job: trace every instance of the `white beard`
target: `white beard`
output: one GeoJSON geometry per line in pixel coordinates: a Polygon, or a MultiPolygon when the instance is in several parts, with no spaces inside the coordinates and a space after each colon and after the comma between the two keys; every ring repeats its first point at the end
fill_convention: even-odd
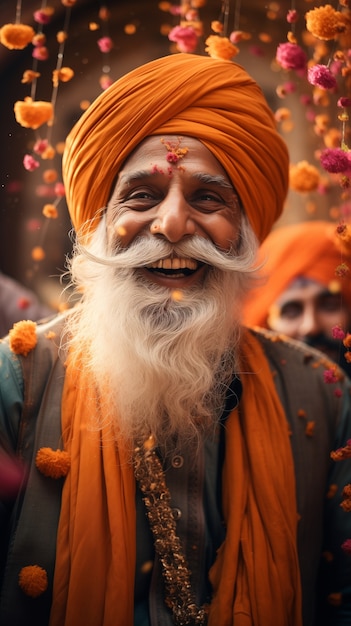
{"type": "MultiPolygon", "coordinates": [[[[72,272],[84,285],[84,301],[68,327],[73,345],[83,350],[85,357],[84,365],[94,388],[101,391],[101,413],[93,427],[112,426],[115,433],[133,441],[145,440],[151,433],[161,447],[198,442],[201,437],[213,435],[224,407],[226,391],[235,374],[237,366],[235,356],[240,336],[240,305],[249,280],[248,273],[212,268],[203,285],[184,290],[181,301],[173,299],[170,290],[143,279],[133,267],[137,258],[142,266],[150,255],[150,246],[157,242],[157,250],[152,252],[152,260],[168,256],[169,252],[160,253],[161,240],[138,241],[125,251],[117,252],[112,259],[124,258],[116,264],[124,267],[116,269],[114,259],[110,265],[96,263],[91,258],[78,254],[73,262],[72,272]],[[87,267],[90,274],[87,280],[87,267]]],[[[187,244],[182,244],[179,255],[197,258],[206,256],[221,257],[220,264],[233,265],[234,256],[219,252],[208,242],[199,239],[193,250],[187,250],[187,244]]],[[[235,265],[246,265],[246,272],[254,256],[253,245],[245,263],[237,257],[235,265]]],[[[94,244],[91,249],[96,255],[98,246],[94,244]]]]}

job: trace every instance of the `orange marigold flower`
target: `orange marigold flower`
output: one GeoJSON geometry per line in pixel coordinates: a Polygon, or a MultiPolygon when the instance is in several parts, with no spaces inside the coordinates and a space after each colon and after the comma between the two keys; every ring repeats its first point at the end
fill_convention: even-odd
{"type": "Polygon", "coordinates": [[[22,24],[13,24],[9,23],[11,24],[6,24],[0,28],[0,41],[3,45],[9,49],[24,49],[32,40],[35,34],[34,30],[31,26],[22,24]]]}
{"type": "Polygon", "coordinates": [[[37,565],[33,565],[31,566],[27,566],[22,568],[19,573],[19,585],[23,592],[27,595],[33,598],[37,598],[47,589],[48,585],[48,579],[46,571],[42,568],[37,565]]]}
{"type": "Polygon", "coordinates": [[[36,129],[53,118],[53,107],[51,102],[39,101],[33,101],[31,97],[26,97],[24,101],[17,101],[14,106],[14,109],[16,120],[21,126],[28,128],[36,129]]]}
{"type": "Polygon", "coordinates": [[[349,499],[345,499],[347,500],[343,500],[340,504],[340,507],[346,512],[350,512],[351,510],[351,500],[349,499]]]}
{"type": "Polygon", "coordinates": [[[331,459],[335,461],[338,461],[346,459],[351,458],[351,440],[348,440],[345,446],[337,449],[336,450],[331,452],[330,455],[331,459]]]}
{"type": "Polygon", "coordinates": [[[343,278],[344,277],[349,273],[349,268],[347,264],[345,263],[340,263],[336,268],[335,272],[336,276],[343,278]]]}
{"type": "Polygon", "coordinates": [[[43,447],[38,450],[35,462],[37,469],[45,476],[56,479],[66,476],[70,468],[70,459],[69,455],[66,451],[58,449],[55,451],[48,447],[43,447]]]}
{"type": "Polygon", "coordinates": [[[73,77],[74,76],[74,72],[71,68],[67,67],[64,67],[59,70],[54,70],[53,72],[53,76],[52,80],[54,87],[57,87],[60,81],[62,82],[66,82],[70,81],[73,77]]]}
{"type": "Polygon", "coordinates": [[[280,107],[275,111],[274,116],[276,121],[279,122],[285,121],[290,119],[291,117],[291,112],[288,108],[284,107],[280,107]]]}
{"type": "Polygon", "coordinates": [[[327,600],[330,605],[335,606],[340,606],[342,603],[342,594],[338,592],[336,592],[328,595],[327,600]]]}
{"type": "Polygon", "coordinates": [[[210,35],[205,42],[206,46],[205,50],[209,55],[211,57],[217,59],[231,60],[235,56],[238,54],[239,50],[238,46],[233,45],[227,37],[221,37],[217,35],[210,35]]]}
{"type": "Polygon", "coordinates": [[[214,32],[218,33],[222,33],[224,29],[223,23],[217,20],[215,20],[211,22],[211,28],[214,32]]]}
{"type": "Polygon", "coordinates": [[[310,420],[312,421],[308,421],[305,428],[305,432],[306,436],[310,436],[310,437],[314,435],[315,425],[315,421],[310,420]]]}
{"type": "Polygon", "coordinates": [[[58,216],[58,212],[56,206],[53,204],[45,204],[42,211],[43,215],[48,218],[52,219],[56,219],[58,216]]]}
{"type": "Polygon", "coordinates": [[[324,6],[312,9],[305,14],[307,30],[316,38],[324,40],[332,40],[339,34],[345,31],[350,24],[348,17],[345,14],[335,10],[329,3],[324,6]]]}
{"type": "Polygon", "coordinates": [[[27,84],[28,83],[32,83],[35,79],[40,77],[40,73],[32,70],[26,70],[23,74],[22,78],[21,83],[27,84]]]}
{"type": "Polygon", "coordinates": [[[331,484],[329,487],[326,497],[329,499],[333,498],[336,494],[338,490],[338,488],[337,484],[331,484]]]}
{"type": "Polygon", "coordinates": [[[351,348],[351,335],[348,331],[346,334],[346,335],[343,340],[343,345],[347,348],[351,348]]]}
{"type": "Polygon", "coordinates": [[[48,145],[46,149],[42,152],[41,157],[44,160],[48,160],[53,159],[56,153],[56,151],[54,147],[50,145],[48,145]]]}
{"type": "Polygon", "coordinates": [[[289,185],[292,190],[293,190],[301,193],[315,191],[318,187],[320,179],[320,175],[316,167],[303,160],[296,164],[290,164],[289,185]]]}
{"type": "Polygon", "coordinates": [[[12,328],[9,332],[9,346],[11,351],[16,354],[20,354],[26,356],[30,351],[34,349],[37,343],[37,337],[36,330],[37,326],[36,323],[30,320],[24,320],[14,324],[12,328]]]}
{"type": "Polygon", "coordinates": [[[57,178],[58,178],[58,174],[56,169],[47,169],[49,170],[45,170],[43,174],[43,180],[47,183],[52,183],[56,182],[57,178]]]}
{"type": "Polygon", "coordinates": [[[45,257],[45,252],[41,246],[37,246],[33,248],[32,251],[31,255],[33,260],[38,261],[42,261],[45,257]]]}
{"type": "Polygon", "coordinates": [[[59,31],[56,36],[57,42],[60,43],[64,43],[68,37],[67,33],[64,31],[59,31]]]}

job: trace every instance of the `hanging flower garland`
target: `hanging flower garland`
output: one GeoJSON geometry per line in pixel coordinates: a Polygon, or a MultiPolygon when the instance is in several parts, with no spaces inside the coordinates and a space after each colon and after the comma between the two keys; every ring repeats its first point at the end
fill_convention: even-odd
{"type": "MultiPolygon", "coordinates": [[[[31,93],[21,101],[14,102],[14,113],[16,122],[24,128],[29,128],[35,131],[35,139],[32,152],[24,154],[23,165],[28,172],[33,172],[43,166],[43,162],[53,161],[57,153],[57,149],[52,144],[52,131],[55,120],[55,110],[60,84],[68,82],[74,77],[74,72],[71,68],[63,66],[64,52],[68,33],[71,10],[77,0],[61,0],[61,4],[65,7],[63,29],[56,34],[58,46],[55,68],[52,72],[52,93],[50,101],[36,100],[37,83],[40,77],[39,64],[46,62],[50,56],[46,43],[45,27],[50,24],[54,14],[54,9],[46,4],[46,0],[43,0],[40,8],[34,12],[33,18],[37,28],[36,33],[32,25],[21,24],[21,4],[19,0],[16,9],[16,20],[14,24],[7,24],[0,28],[0,42],[9,49],[14,50],[22,49],[30,44],[33,46],[32,55],[32,68],[25,70],[21,82],[28,85],[31,93]]],[[[44,204],[42,213],[45,218],[44,227],[41,232],[41,240],[32,251],[32,259],[37,262],[45,259],[44,243],[49,221],[58,217],[58,205],[61,199],[65,194],[63,184],[59,179],[57,168],[53,167],[44,170],[42,177],[47,187],[47,191],[53,198],[53,202],[44,204]]]]}

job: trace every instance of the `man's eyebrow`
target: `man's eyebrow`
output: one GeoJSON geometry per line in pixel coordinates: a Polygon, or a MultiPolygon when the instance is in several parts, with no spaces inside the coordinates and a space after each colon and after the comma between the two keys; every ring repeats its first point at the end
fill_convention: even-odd
{"type": "MultiPolygon", "coordinates": [[[[191,177],[201,183],[207,185],[216,185],[235,192],[233,185],[222,175],[214,175],[206,173],[200,172],[194,172],[191,177]]],[[[119,182],[124,185],[128,185],[133,182],[136,181],[149,178],[155,175],[156,172],[152,169],[148,170],[138,170],[134,172],[126,173],[121,173],[120,177],[119,182]]]]}
{"type": "Polygon", "coordinates": [[[222,175],[214,175],[206,173],[198,172],[191,176],[200,182],[200,183],[218,185],[222,187],[230,190],[235,191],[233,185],[222,175]]]}

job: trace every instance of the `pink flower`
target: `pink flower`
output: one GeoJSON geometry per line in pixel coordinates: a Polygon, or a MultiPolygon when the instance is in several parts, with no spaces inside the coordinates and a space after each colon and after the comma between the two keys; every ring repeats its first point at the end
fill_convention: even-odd
{"type": "Polygon", "coordinates": [[[194,28],[190,27],[175,26],[169,33],[168,36],[169,40],[177,43],[178,49],[182,52],[190,53],[194,52],[197,46],[198,42],[198,37],[194,28]]]}
{"type": "Polygon", "coordinates": [[[279,65],[284,69],[301,70],[306,68],[307,60],[307,56],[303,49],[296,44],[288,43],[278,44],[276,55],[276,60],[279,65]]]}
{"type": "Polygon", "coordinates": [[[39,47],[35,47],[33,50],[32,54],[33,58],[34,58],[41,61],[45,61],[49,58],[49,54],[48,50],[45,46],[41,46],[39,47]]]}
{"type": "Polygon", "coordinates": [[[328,384],[336,383],[338,379],[337,378],[334,369],[328,369],[323,372],[324,380],[325,383],[328,384]]]}
{"type": "Polygon", "coordinates": [[[337,106],[342,107],[351,107],[351,98],[345,97],[340,97],[337,102],[337,106]]]}
{"type": "Polygon", "coordinates": [[[23,162],[24,168],[29,171],[33,171],[39,167],[40,165],[40,163],[31,156],[32,155],[26,154],[24,157],[23,162]]]}
{"type": "Polygon", "coordinates": [[[334,390],[334,396],[338,398],[340,398],[342,396],[342,392],[340,388],[338,388],[334,390]]]}
{"type": "Polygon", "coordinates": [[[33,147],[33,150],[35,153],[40,155],[44,153],[48,147],[49,144],[47,139],[40,139],[36,141],[33,147]]]}
{"type": "Polygon", "coordinates": [[[296,10],[290,9],[287,14],[287,18],[286,18],[288,23],[295,23],[297,22],[299,18],[298,14],[296,10]]]}
{"type": "Polygon", "coordinates": [[[40,9],[36,11],[35,11],[33,15],[35,21],[40,24],[44,25],[49,23],[51,19],[52,15],[50,12],[41,10],[40,9]]]}
{"type": "Polygon", "coordinates": [[[334,339],[338,339],[343,340],[345,337],[345,333],[342,328],[338,325],[337,325],[332,328],[332,336],[334,339]]]}
{"type": "Polygon", "coordinates": [[[111,38],[109,37],[103,37],[99,39],[98,39],[97,43],[99,48],[102,53],[108,53],[113,47],[113,42],[111,38]]]}
{"type": "Polygon", "coordinates": [[[327,148],[321,152],[320,158],[320,162],[323,168],[330,173],[341,173],[347,171],[349,167],[349,160],[347,154],[343,149],[339,148],[327,148]]]}
{"type": "Polygon", "coordinates": [[[334,89],[338,86],[335,78],[328,67],[320,64],[316,64],[308,69],[307,77],[310,84],[315,85],[323,89],[334,89]]]}
{"type": "Polygon", "coordinates": [[[103,91],[110,87],[114,81],[113,80],[110,76],[106,75],[102,75],[99,80],[99,82],[100,86],[103,91]]]}
{"type": "Polygon", "coordinates": [[[55,184],[54,188],[54,192],[56,196],[60,197],[64,197],[65,195],[65,189],[63,183],[59,182],[55,184]]]}

